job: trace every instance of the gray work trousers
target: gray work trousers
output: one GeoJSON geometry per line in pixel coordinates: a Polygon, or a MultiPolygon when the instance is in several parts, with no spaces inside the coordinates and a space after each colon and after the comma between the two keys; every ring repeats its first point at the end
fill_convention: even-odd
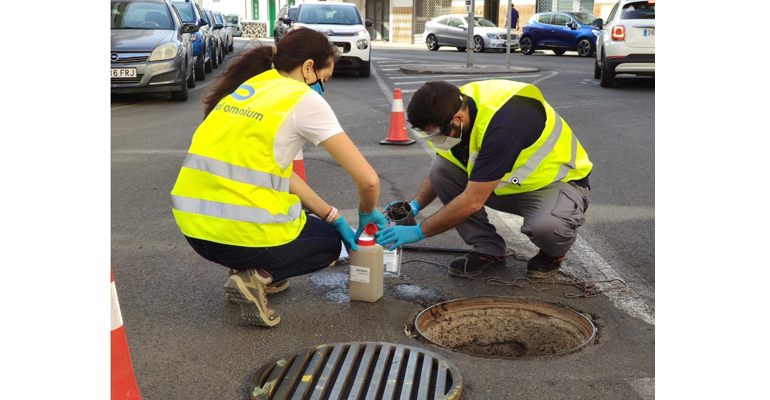
{"type": "MultiPolygon", "coordinates": [[[[589,189],[577,185],[573,183],[556,182],[536,191],[518,194],[502,195],[491,194],[484,206],[503,212],[523,216],[523,224],[520,229],[534,244],[548,256],[557,257],[566,254],[576,240],[578,227],[585,223],[584,213],[588,206],[589,189]]],[[[495,227],[489,222],[486,211],[483,207],[454,228],[468,245],[472,245],[475,252],[497,256],[503,256],[506,252],[506,245],[503,237],[498,234],[495,227]]],[[[432,162],[429,175],[431,183],[441,202],[446,205],[464,191],[468,182],[468,173],[442,157],[437,156],[432,162]]]]}

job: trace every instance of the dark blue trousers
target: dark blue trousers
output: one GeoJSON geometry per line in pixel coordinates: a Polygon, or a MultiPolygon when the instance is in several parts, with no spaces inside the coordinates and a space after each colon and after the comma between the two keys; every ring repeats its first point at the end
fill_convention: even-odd
{"type": "Polygon", "coordinates": [[[236,270],[253,269],[262,269],[270,273],[274,282],[291,277],[307,274],[326,268],[334,261],[338,259],[341,251],[341,237],[331,225],[313,215],[308,215],[305,225],[300,234],[294,241],[280,246],[270,247],[246,247],[222,244],[194,238],[186,237],[193,249],[204,258],[208,260],[236,270]]]}

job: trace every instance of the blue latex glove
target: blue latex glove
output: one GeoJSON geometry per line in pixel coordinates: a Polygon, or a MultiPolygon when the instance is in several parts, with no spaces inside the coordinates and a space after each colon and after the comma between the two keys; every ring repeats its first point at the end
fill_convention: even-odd
{"type": "Polygon", "coordinates": [[[378,244],[385,246],[390,243],[394,243],[395,244],[388,249],[393,250],[405,244],[414,243],[425,238],[424,234],[422,232],[421,227],[422,221],[421,223],[415,226],[407,226],[399,225],[387,228],[376,233],[375,237],[378,244]]]}
{"type": "MultiPolygon", "coordinates": [[[[419,203],[417,203],[415,199],[408,203],[410,204],[412,211],[412,213],[415,218],[420,210],[420,206],[419,203]]],[[[394,202],[389,203],[385,208],[386,210],[392,206],[394,204],[399,202],[394,201],[394,202]]]]}
{"type": "Polygon", "coordinates": [[[344,218],[341,214],[338,219],[331,224],[334,228],[340,235],[345,246],[347,251],[350,252],[350,250],[357,250],[357,246],[356,241],[354,237],[352,228],[348,224],[344,218]]]}
{"type": "Polygon", "coordinates": [[[361,234],[364,230],[367,224],[372,223],[377,225],[378,230],[384,229],[387,225],[387,221],[385,215],[375,209],[372,213],[364,214],[359,210],[359,223],[358,228],[355,234],[355,240],[357,241],[361,234]]]}

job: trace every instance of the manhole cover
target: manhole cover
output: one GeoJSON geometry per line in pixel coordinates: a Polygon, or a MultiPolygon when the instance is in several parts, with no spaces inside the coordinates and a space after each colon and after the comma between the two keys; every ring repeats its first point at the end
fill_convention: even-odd
{"type": "Polygon", "coordinates": [[[251,398],[257,400],[327,400],[347,399],[376,400],[444,400],[459,399],[462,393],[462,377],[454,365],[439,355],[415,347],[385,343],[360,342],[322,345],[304,350],[264,365],[254,374],[251,384],[251,398]]]}
{"type": "Polygon", "coordinates": [[[420,336],[434,344],[460,352],[477,356],[495,358],[522,358],[561,355],[573,352],[594,341],[596,330],[592,322],[583,315],[569,309],[551,304],[515,298],[501,297],[479,297],[450,301],[435,305],[421,312],[415,319],[415,327],[420,336]]]}

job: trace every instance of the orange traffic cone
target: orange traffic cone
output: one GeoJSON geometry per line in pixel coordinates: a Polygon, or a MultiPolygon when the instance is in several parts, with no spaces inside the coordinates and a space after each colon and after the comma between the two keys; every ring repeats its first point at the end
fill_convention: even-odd
{"type": "Polygon", "coordinates": [[[141,396],[139,390],[134,374],[124,327],[113,276],[111,270],[111,289],[112,307],[111,319],[112,323],[111,340],[111,400],[130,400],[137,399],[141,400],[141,396]]]}
{"type": "Polygon", "coordinates": [[[295,157],[293,163],[293,170],[297,175],[301,177],[303,181],[307,182],[305,171],[304,160],[302,149],[301,149],[295,157]]]}
{"type": "Polygon", "coordinates": [[[392,109],[390,125],[389,131],[387,139],[379,142],[381,145],[409,145],[415,143],[415,140],[409,139],[406,129],[404,113],[401,91],[398,87],[394,91],[394,99],[392,109]]]}

